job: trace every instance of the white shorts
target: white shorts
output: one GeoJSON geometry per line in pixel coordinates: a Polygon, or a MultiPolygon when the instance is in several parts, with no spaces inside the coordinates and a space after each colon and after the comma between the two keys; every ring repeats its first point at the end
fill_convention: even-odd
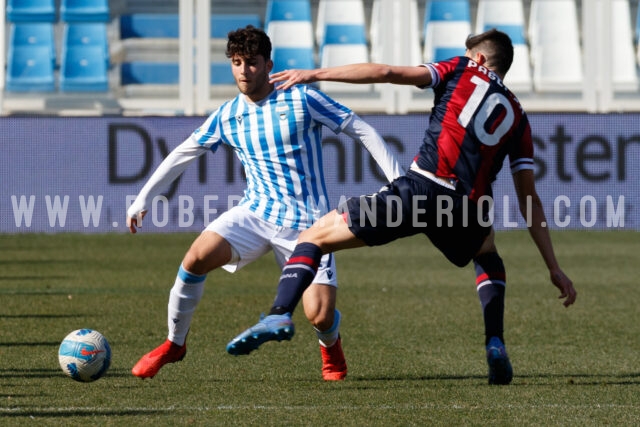
{"type": "MultiPolygon", "coordinates": [[[[221,215],[206,227],[205,231],[212,231],[217,233],[227,240],[233,249],[232,260],[222,268],[230,272],[234,272],[256,260],[270,251],[274,252],[276,261],[281,270],[290,257],[296,245],[300,230],[274,225],[258,217],[245,206],[235,206],[221,215]]],[[[330,285],[337,287],[337,274],[334,254],[327,254],[323,256],[313,283],[330,285]]]]}

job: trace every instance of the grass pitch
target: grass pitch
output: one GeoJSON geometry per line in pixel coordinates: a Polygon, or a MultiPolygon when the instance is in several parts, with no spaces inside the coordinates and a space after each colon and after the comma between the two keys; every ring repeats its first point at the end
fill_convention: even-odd
{"type": "Polygon", "coordinates": [[[191,234],[140,235],[0,235],[0,425],[19,425],[255,425],[636,425],[640,423],[640,332],[638,271],[640,234],[633,232],[553,232],[558,258],[578,290],[577,304],[564,308],[526,231],[498,233],[497,241],[507,269],[506,339],[515,374],[511,386],[487,386],[480,306],[475,292],[473,267],[459,269],[449,264],[422,236],[403,240],[384,247],[359,249],[337,253],[340,287],[338,305],[343,314],[342,337],[350,373],[344,382],[324,383],[320,375],[320,357],[316,337],[300,309],[294,315],[298,332],[291,342],[270,343],[248,356],[233,357],[225,353],[226,342],[256,321],[260,312],[269,310],[279,273],[270,255],[233,275],[220,270],[209,275],[204,296],[193,321],[185,361],[164,367],[154,379],[144,381],[131,376],[130,369],[139,357],[165,340],[167,298],[181,258],[195,236],[191,234]],[[105,377],[93,383],[78,383],[64,376],[57,363],[57,348],[67,332],[84,327],[98,329],[108,338],[113,352],[111,368],[105,377]]]}

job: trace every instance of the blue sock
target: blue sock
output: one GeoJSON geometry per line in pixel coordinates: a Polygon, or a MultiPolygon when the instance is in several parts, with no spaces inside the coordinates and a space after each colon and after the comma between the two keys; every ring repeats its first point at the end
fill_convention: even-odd
{"type": "Polygon", "coordinates": [[[278,286],[277,294],[269,314],[279,314],[292,313],[300,300],[304,292],[312,282],[317,272],[322,255],[322,251],[317,245],[310,243],[300,243],[295,248],[289,260],[285,265],[282,272],[278,286]]]}
{"type": "Polygon", "coordinates": [[[504,265],[502,259],[496,252],[492,252],[478,256],[474,259],[474,263],[476,272],[476,283],[478,295],[482,306],[485,326],[485,344],[487,344],[490,338],[494,336],[498,337],[504,343],[503,333],[504,325],[504,305],[506,282],[506,277],[504,265]]]}

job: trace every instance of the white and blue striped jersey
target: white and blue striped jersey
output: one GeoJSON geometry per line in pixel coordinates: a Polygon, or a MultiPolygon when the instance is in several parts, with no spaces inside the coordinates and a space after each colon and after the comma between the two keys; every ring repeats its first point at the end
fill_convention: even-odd
{"type": "Polygon", "coordinates": [[[220,106],[207,120],[165,158],[143,187],[133,203],[127,210],[127,216],[137,218],[140,213],[147,211],[149,202],[186,170],[188,166],[200,156],[210,151],[216,151],[222,143],[231,146],[243,164],[248,185],[240,204],[246,206],[262,219],[276,225],[296,229],[305,229],[330,209],[324,179],[321,145],[321,129],[323,125],[335,132],[342,132],[363,144],[376,161],[390,181],[404,173],[396,158],[390,151],[382,138],[372,127],[350,110],[318,91],[308,86],[299,85],[290,89],[273,91],[269,96],[257,103],[249,102],[243,94],[220,106]]]}
{"type": "Polygon", "coordinates": [[[194,131],[191,138],[203,147],[216,151],[222,143],[232,147],[243,164],[247,180],[247,187],[240,202],[266,221],[282,226],[297,229],[307,228],[317,219],[329,210],[324,178],[321,143],[322,125],[326,126],[334,132],[340,132],[354,114],[351,110],[309,86],[299,85],[286,90],[274,90],[269,96],[257,103],[250,102],[242,93],[232,100],[226,102],[210,115],[203,125],[194,131]]]}

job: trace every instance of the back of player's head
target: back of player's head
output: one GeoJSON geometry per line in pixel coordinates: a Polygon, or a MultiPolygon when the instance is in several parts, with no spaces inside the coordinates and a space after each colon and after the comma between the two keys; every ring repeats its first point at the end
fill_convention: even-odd
{"type": "Polygon", "coordinates": [[[267,61],[270,59],[272,46],[269,38],[264,31],[251,25],[249,25],[244,28],[240,28],[234,31],[229,31],[227,46],[225,54],[229,59],[236,55],[245,58],[255,57],[259,55],[263,57],[267,61]]]}
{"type": "Polygon", "coordinates": [[[510,68],[513,61],[514,50],[512,42],[509,36],[503,32],[494,28],[483,33],[468,37],[465,44],[467,49],[473,54],[477,52],[482,52],[486,58],[485,66],[504,76],[510,68]]]}

